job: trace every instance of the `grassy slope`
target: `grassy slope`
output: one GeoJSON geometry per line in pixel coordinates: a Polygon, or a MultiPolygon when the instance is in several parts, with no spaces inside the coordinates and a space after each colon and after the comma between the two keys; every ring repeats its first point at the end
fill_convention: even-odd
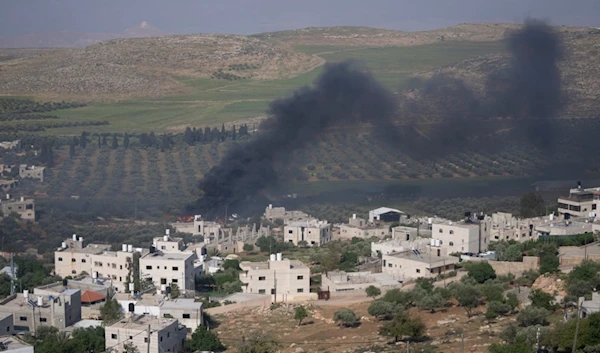
{"type": "MultiPolygon", "coordinates": [[[[57,114],[66,119],[87,120],[108,120],[110,125],[85,128],[89,131],[96,132],[129,131],[134,132],[162,131],[166,130],[181,131],[188,125],[195,126],[214,125],[246,118],[264,115],[270,101],[289,94],[299,86],[310,84],[323,69],[319,68],[291,79],[273,80],[221,81],[206,79],[192,79],[180,78],[181,82],[193,89],[193,93],[180,96],[173,96],[155,100],[139,100],[127,101],[111,104],[99,104],[81,108],[61,111],[57,114]]],[[[306,53],[318,55],[330,62],[335,62],[351,59],[361,62],[373,72],[377,78],[389,88],[395,90],[403,87],[412,74],[429,70],[465,59],[502,51],[504,45],[500,42],[451,42],[409,47],[353,48],[337,46],[300,46],[295,49],[306,53]]],[[[81,127],[48,130],[54,134],[77,133],[81,132],[81,127]]]]}

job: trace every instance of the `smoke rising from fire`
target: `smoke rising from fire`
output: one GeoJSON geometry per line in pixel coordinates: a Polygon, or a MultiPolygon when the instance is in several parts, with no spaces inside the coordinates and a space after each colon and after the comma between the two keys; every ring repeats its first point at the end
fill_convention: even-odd
{"type": "Polygon", "coordinates": [[[322,74],[312,86],[299,89],[291,97],[274,101],[269,110],[270,117],[261,124],[259,132],[250,142],[232,147],[218,165],[214,166],[198,184],[204,195],[190,209],[208,214],[222,211],[227,205],[234,206],[250,198],[278,180],[277,166],[285,165],[293,151],[313,142],[330,127],[350,124],[365,123],[375,127],[375,132],[393,148],[399,148],[402,152],[421,158],[434,158],[467,146],[472,135],[493,132],[493,128],[486,132],[487,121],[501,117],[509,117],[528,132],[529,136],[546,146],[551,145],[552,132],[550,119],[556,117],[562,106],[561,75],[557,65],[563,54],[559,37],[547,24],[537,21],[528,21],[522,29],[507,36],[507,43],[510,59],[506,66],[486,74],[484,94],[476,93],[462,80],[444,75],[435,75],[430,79],[420,83],[417,98],[399,101],[393,95],[376,81],[370,73],[353,63],[346,62],[326,65],[322,74]],[[394,125],[394,121],[408,122],[408,128],[394,125]],[[544,123],[531,124],[529,119],[544,119],[544,123]],[[424,133],[420,125],[433,121],[424,133]]]}

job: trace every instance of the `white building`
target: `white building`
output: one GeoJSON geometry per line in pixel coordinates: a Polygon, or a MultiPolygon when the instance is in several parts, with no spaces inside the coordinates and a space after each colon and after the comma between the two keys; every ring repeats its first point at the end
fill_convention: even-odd
{"type": "Polygon", "coordinates": [[[373,223],[378,221],[387,223],[396,222],[401,222],[403,218],[406,219],[407,215],[403,212],[399,210],[391,208],[385,207],[381,207],[376,209],[369,211],[369,223],[373,223]]]}
{"type": "Polygon", "coordinates": [[[161,353],[166,352],[183,352],[183,349],[186,333],[185,327],[181,325],[177,319],[172,319],[158,318],[147,316],[134,315],[105,327],[105,341],[106,347],[110,347],[109,352],[123,352],[125,343],[131,343],[141,352],[161,353]]]}
{"type": "Polygon", "coordinates": [[[90,244],[86,246],[83,238],[73,234],[72,238],[62,242],[61,247],[56,250],[54,254],[55,274],[62,277],[78,275],[85,272],[91,276],[93,263],[92,256],[96,254],[100,254],[106,251],[110,250],[110,245],[100,244],[90,244]]]}
{"type": "Polygon", "coordinates": [[[391,275],[398,280],[405,281],[422,277],[431,278],[455,269],[455,264],[459,262],[459,258],[451,256],[445,256],[440,253],[432,249],[432,251],[421,252],[417,250],[383,255],[382,262],[382,272],[391,275]]]}
{"type": "Polygon", "coordinates": [[[284,207],[275,207],[271,204],[269,204],[264,213],[264,218],[272,222],[278,219],[282,220],[284,223],[284,225],[292,222],[296,222],[310,220],[311,218],[309,215],[301,211],[297,211],[293,210],[288,212],[284,207]]]}
{"type": "Polygon", "coordinates": [[[570,189],[569,196],[558,198],[558,211],[560,215],[568,214],[575,217],[595,218],[598,213],[598,205],[600,205],[600,187],[588,188],[583,189],[580,182],[576,188],[570,189]]]}
{"type": "Polygon", "coordinates": [[[147,280],[153,283],[156,288],[163,290],[169,286],[177,285],[181,293],[185,294],[194,293],[195,289],[195,268],[194,263],[197,258],[195,252],[184,252],[166,253],[159,251],[154,251],[143,256],[140,260],[140,278],[147,280]]]}
{"type": "Polygon", "coordinates": [[[416,238],[412,240],[406,241],[401,238],[396,238],[388,240],[383,240],[376,242],[371,242],[371,257],[377,257],[394,253],[406,251],[414,249],[421,250],[427,248],[428,245],[430,245],[430,238],[416,238]]]}
{"type": "Polygon", "coordinates": [[[359,238],[366,239],[374,237],[380,238],[384,238],[390,234],[390,230],[388,225],[382,223],[378,223],[368,222],[365,220],[356,216],[356,214],[354,214],[349,220],[348,224],[344,224],[340,226],[340,238],[345,239],[359,238]]]}
{"type": "Polygon", "coordinates": [[[179,252],[184,251],[185,245],[182,238],[176,238],[170,236],[170,230],[166,228],[165,233],[162,237],[155,237],[153,240],[153,245],[157,251],[159,250],[165,253],[170,252],[179,252]]]}
{"type": "Polygon", "coordinates": [[[434,223],[432,226],[432,237],[436,242],[434,243],[436,247],[444,248],[448,254],[457,253],[479,253],[487,251],[490,239],[491,223],[491,218],[487,216],[482,219],[470,219],[467,221],[440,223],[434,223]]]}
{"type": "Polygon", "coordinates": [[[5,217],[12,213],[17,213],[21,219],[25,220],[34,221],[36,216],[35,211],[35,202],[33,198],[20,197],[20,199],[11,199],[10,194],[6,194],[6,200],[0,200],[0,212],[1,210],[5,217]]]}
{"type": "Polygon", "coordinates": [[[204,221],[200,214],[193,217],[193,221],[185,222],[178,222],[170,224],[179,232],[188,233],[197,236],[204,236],[204,243],[209,243],[213,241],[218,241],[223,238],[224,234],[220,224],[215,222],[204,221]]]}
{"type": "Polygon", "coordinates": [[[251,262],[245,261],[240,263],[241,271],[239,275],[239,279],[244,285],[242,288],[244,293],[271,294],[273,301],[298,301],[310,299],[316,299],[316,293],[310,293],[310,271],[308,267],[301,262],[296,260],[283,259],[281,253],[277,254],[271,254],[269,261],[265,262],[251,262]]]}
{"type": "Polygon", "coordinates": [[[284,241],[292,243],[296,246],[303,242],[310,246],[319,246],[331,241],[332,237],[331,226],[327,221],[321,221],[314,219],[309,221],[295,222],[285,226],[284,229],[284,241]]]}
{"type": "Polygon", "coordinates": [[[188,333],[192,333],[198,326],[202,325],[204,321],[203,316],[203,303],[194,299],[180,298],[171,299],[166,295],[139,295],[133,296],[129,294],[121,293],[114,297],[119,303],[123,312],[129,312],[129,307],[132,303],[134,310],[134,314],[139,315],[146,315],[158,318],[170,318],[177,319],[181,324],[185,326],[188,333]]]}

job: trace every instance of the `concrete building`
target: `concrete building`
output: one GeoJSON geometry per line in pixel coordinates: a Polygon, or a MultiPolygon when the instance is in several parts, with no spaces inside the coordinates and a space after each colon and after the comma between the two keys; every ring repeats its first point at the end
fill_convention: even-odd
{"type": "Polygon", "coordinates": [[[392,228],[392,239],[397,239],[405,241],[413,241],[420,237],[429,238],[432,234],[431,230],[426,228],[418,227],[397,226],[392,228]]]}
{"type": "Polygon", "coordinates": [[[264,218],[272,222],[278,219],[282,220],[285,226],[291,222],[297,222],[304,221],[312,219],[309,215],[301,211],[295,211],[297,210],[290,211],[286,211],[285,207],[274,207],[270,203],[266,209],[265,208],[264,218]]]}
{"type": "Polygon", "coordinates": [[[382,272],[390,275],[400,281],[405,281],[422,277],[431,278],[455,269],[455,264],[459,262],[459,258],[451,256],[445,256],[433,249],[430,251],[421,252],[417,250],[413,251],[407,251],[385,255],[382,258],[382,272]]]}
{"type": "Polygon", "coordinates": [[[594,313],[600,312],[600,293],[596,292],[594,292],[593,291],[591,300],[584,300],[582,304],[581,305],[581,315],[582,317],[586,317],[594,313]]]}
{"type": "Polygon", "coordinates": [[[122,244],[122,251],[106,251],[96,254],[92,254],[91,258],[92,264],[92,277],[105,280],[110,282],[115,291],[120,292],[129,290],[128,283],[133,283],[133,269],[134,253],[139,253],[141,257],[149,251],[138,247],[134,249],[132,245],[122,244]]]}
{"type": "Polygon", "coordinates": [[[33,294],[26,291],[12,295],[0,301],[0,312],[13,315],[14,330],[19,331],[29,331],[35,333],[37,328],[41,326],[54,326],[60,330],[64,330],[68,326],[72,325],[81,320],[81,291],[77,289],[67,289],[59,291],[35,288],[33,294]]]}
{"type": "MultiPolygon", "coordinates": [[[[541,218],[520,219],[512,215],[511,213],[498,212],[491,215],[491,224],[490,239],[493,241],[508,241],[513,240],[518,242],[535,241],[538,237],[538,233],[534,231],[535,225],[544,223],[544,219],[541,218]]],[[[554,219],[553,215],[548,218],[554,219]]]]}
{"type": "Polygon", "coordinates": [[[569,214],[570,216],[577,217],[595,218],[598,213],[598,205],[600,205],[600,187],[590,188],[583,188],[579,182],[577,188],[570,189],[569,196],[561,197],[558,198],[558,212],[560,215],[569,214]]]}
{"type": "Polygon", "coordinates": [[[35,203],[34,199],[30,198],[26,199],[24,197],[20,197],[20,199],[14,199],[10,198],[10,194],[7,194],[5,200],[0,200],[0,205],[2,213],[6,216],[14,212],[18,214],[22,220],[26,220],[35,221],[35,203]]]}
{"type": "Polygon", "coordinates": [[[21,164],[19,167],[19,174],[20,178],[29,178],[36,179],[42,182],[44,181],[44,177],[45,167],[41,167],[33,165],[29,166],[26,164],[21,164]]]}
{"type": "Polygon", "coordinates": [[[13,318],[13,314],[11,313],[0,313],[0,332],[1,332],[0,336],[11,335],[15,333],[14,326],[13,318]]]}
{"type": "Polygon", "coordinates": [[[220,224],[215,222],[205,221],[200,215],[196,215],[193,217],[193,221],[187,222],[178,222],[170,224],[179,232],[188,233],[196,236],[200,236],[204,237],[204,242],[209,243],[213,241],[217,241],[223,237],[224,235],[223,229],[222,229],[220,224]]]}
{"type": "Polygon", "coordinates": [[[153,316],[159,318],[171,318],[179,320],[180,323],[186,327],[187,333],[192,333],[198,326],[202,325],[204,321],[203,314],[203,306],[202,302],[191,299],[182,298],[170,299],[165,294],[157,295],[139,295],[133,296],[129,294],[121,293],[114,296],[121,306],[123,312],[128,312],[130,303],[134,305],[134,314],[139,315],[144,315],[153,316]]]}
{"type": "Polygon", "coordinates": [[[34,347],[22,341],[18,338],[14,336],[6,336],[4,337],[0,337],[0,351],[7,353],[34,353],[34,347]]]}
{"type": "Polygon", "coordinates": [[[312,299],[317,298],[315,294],[310,292],[310,271],[308,267],[301,262],[296,260],[283,259],[281,253],[276,254],[271,254],[269,261],[263,262],[251,262],[245,261],[240,263],[241,271],[239,275],[239,279],[244,285],[242,288],[244,293],[271,294],[273,301],[291,301],[312,299]]]}
{"type": "Polygon", "coordinates": [[[176,284],[182,294],[192,294],[195,290],[195,268],[194,263],[197,258],[195,252],[182,252],[168,253],[160,251],[155,251],[145,255],[140,258],[140,277],[152,282],[157,289],[163,290],[167,287],[176,284]]]}
{"type": "Polygon", "coordinates": [[[164,252],[179,252],[184,251],[185,245],[182,238],[176,238],[170,236],[170,229],[165,229],[165,235],[161,237],[155,237],[153,240],[153,245],[155,249],[164,252]]]}
{"type": "Polygon", "coordinates": [[[432,238],[436,247],[444,248],[448,254],[455,253],[480,253],[486,251],[489,245],[491,226],[491,218],[486,216],[481,219],[470,218],[467,220],[458,222],[436,223],[432,224],[432,238]]]}
{"type": "Polygon", "coordinates": [[[4,192],[5,193],[9,193],[19,185],[19,181],[17,180],[12,179],[10,180],[0,180],[0,191],[4,192]]]}
{"type": "Polygon", "coordinates": [[[321,275],[321,290],[327,290],[331,292],[339,292],[360,290],[364,290],[371,285],[379,288],[392,288],[397,287],[401,284],[393,276],[383,273],[359,272],[330,271],[321,275]]]}
{"type": "Polygon", "coordinates": [[[55,274],[62,277],[78,275],[84,272],[90,275],[92,274],[92,268],[93,264],[92,255],[99,254],[104,252],[110,250],[110,245],[98,244],[90,244],[86,246],[83,238],[73,234],[72,239],[66,239],[55,252],[55,274]]]}
{"type": "Polygon", "coordinates": [[[294,222],[284,227],[284,241],[292,243],[297,246],[302,242],[304,242],[310,246],[320,246],[332,240],[331,224],[326,221],[321,221],[314,219],[313,220],[307,221],[294,222]]]}
{"type": "Polygon", "coordinates": [[[376,242],[371,242],[371,257],[379,257],[393,253],[406,251],[414,249],[421,250],[426,249],[429,244],[430,246],[430,238],[416,238],[412,240],[406,241],[401,238],[396,238],[388,240],[383,240],[376,242]]]}
{"type": "Polygon", "coordinates": [[[551,223],[536,225],[534,229],[537,237],[544,236],[560,236],[575,235],[593,232],[593,223],[589,222],[582,222],[567,220],[563,220],[559,221],[554,221],[551,223]]]}
{"type": "Polygon", "coordinates": [[[395,222],[402,222],[403,219],[407,219],[409,217],[405,213],[399,210],[385,207],[381,207],[376,209],[369,211],[369,223],[380,222],[388,223],[395,222]]]}
{"type": "Polygon", "coordinates": [[[129,315],[129,317],[124,319],[109,326],[105,327],[105,341],[106,347],[110,347],[109,352],[123,352],[125,343],[131,343],[141,352],[161,353],[166,352],[183,352],[183,347],[186,333],[185,328],[181,325],[177,319],[159,319],[144,315],[129,315]]]}
{"type": "Polygon", "coordinates": [[[4,141],[0,142],[0,148],[7,150],[18,149],[20,149],[21,143],[21,141],[19,140],[16,140],[12,141],[4,141]]]}
{"type": "Polygon", "coordinates": [[[340,239],[351,239],[355,237],[358,238],[366,239],[374,237],[380,238],[384,238],[390,234],[389,226],[382,223],[378,223],[368,222],[365,220],[356,216],[354,213],[349,220],[348,224],[344,224],[340,226],[340,239]]]}

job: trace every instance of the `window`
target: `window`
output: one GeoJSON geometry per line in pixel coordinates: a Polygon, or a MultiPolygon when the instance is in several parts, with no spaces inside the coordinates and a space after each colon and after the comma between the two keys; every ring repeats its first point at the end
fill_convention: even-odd
{"type": "Polygon", "coordinates": [[[120,265],[120,270],[124,269],[123,268],[123,265],[120,265]]]}
{"type": "Polygon", "coordinates": [[[191,315],[190,314],[186,314],[184,313],[182,317],[184,319],[190,319],[191,315]]]}
{"type": "Polygon", "coordinates": [[[297,291],[297,293],[303,293],[303,288],[298,288],[297,291]]]}
{"type": "Polygon", "coordinates": [[[161,246],[161,250],[165,250],[166,248],[166,246],[161,246]]]}
{"type": "Polygon", "coordinates": [[[27,317],[23,316],[20,316],[20,321],[27,321],[27,317]]]}
{"type": "Polygon", "coordinates": [[[421,273],[421,270],[420,269],[416,269],[416,273],[421,273]]]}
{"type": "Polygon", "coordinates": [[[112,265],[113,266],[111,267],[116,269],[116,265],[114,262],[112,265]]]}
{"type": "Polygon", "coordinates": [[[163,337],[161,335],[159,340],[160,340],[161,343],[163,341],[163,337]]]}
{"type": "Polygon", "coordinates": [[[83,263],[86,263],[87,262],[86,259],[81,259],[82,264],[83,263]]]}
{"type": "Polygon", "coordinates": [[[450,229],[449,234],[454,234],[454,232],[455,231],[451,230],[450,229]]]}
{"type": "Polygon", "coordinates": [[[257,292],[260,294],[265,294],[265,289],[261,289],[257,292]]]}
{"type": "Polygon", "coordinates": [[[178,283],[178,279],[174,279],[173,278],[172,283],[176,283],[174,284],[178,283]]]}
{"type": "Polygon", "coordinates": [[[6,331],[9,332],[10,330],[10,326],[7,326],[6,331]]]}
{"type": "Polygon", "coordinates": [[[148,270],[152,270],[152,266],[146,266],[147,271],[148,270]]]}
{"type": "Polygon", "coordinates": [[[178,271],[178,267],[177,266],[173,266],[172,269],[174,271],[178,271]]]}
{"type": "Polygon", "coordinates": [[[129,336],[130,341],[132,338],[133,340],[133,336],[129,336]]]}
{"type": "Polygon", "coordinates": [[[144,342],[147,343],[148,341],[148,337],[144,337],[144,342]]]}
{"type": "Polygon", "coordinates": [[[592,210],[596,210],[597,206],[596,204],[592,204],[592,210]]]}
{"type": "Polygon", "coordinates": [[[439,233],[443,233],[443,231],[440,227],[439,232],[439,233]]]}
{"type": "Polygon", "coordinates": [[[293,230],[288,230],[288,234],[293,234],[293,230]]]}
{"type": "Polygon", "coordinates": [[[76,270],[72,270],[72,274],[77,274],[76,270]]]}
{"type": "Polygon", "coordinates": [[[167,284],[167,282],[166,278],[161,278],[161,284],[167,284]]]}
{"type": "Polygon", "coordinates": [[[392,263],[389,263],[388,266],[390,269],[392,267],[392,263]]]}
{"type": "Polygon", "coordinates": [[[72,262],[76,262],[76,259],[74,258],[72,258],[72,262]]]}
{"type": "Polygon", "coordinates": [[[441,255],[441,250],[439,249],[437,249],[437,256],[440,257],[441,255]]]}
{"type": "Polygon", "coordinates": [[[111,334],[111,339],[117,339],[117,334],[111,334]]]}
{"type": "Polygon", "coordinates": [[[59,257],[58,260],[60,262],[64,261],[63,260],[62,257],[59,257]]]}
{"type": "Polygon", "coordinates": [[[299,275],[298,277],[297,275],[297,280],[303,280],[303,275],[299,275]]]}
{"type": "Polygon", "coordinates": [[[258,280],[261,281],[265,281],[266,277],[265,279],[265,276],[259,276],[258,280]]]}
{"type": "Polygon", "coordinates": [[[454,243],[453,242],[449,242],[449,246],[454,246],[454,243]]]}

